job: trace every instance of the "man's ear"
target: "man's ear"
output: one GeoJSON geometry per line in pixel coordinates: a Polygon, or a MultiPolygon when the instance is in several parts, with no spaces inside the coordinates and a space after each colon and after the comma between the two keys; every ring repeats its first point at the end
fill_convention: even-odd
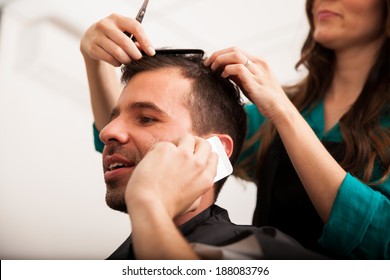
{"type": "Polygon", "coordinates": [[[225,134],[214,134],[214,136],[217,136],[221,141],[223,146],[224,146],[226,154],[230,158],[231,154],[232,156],[234,145],[233,140],[229,135],[225,134]]]}

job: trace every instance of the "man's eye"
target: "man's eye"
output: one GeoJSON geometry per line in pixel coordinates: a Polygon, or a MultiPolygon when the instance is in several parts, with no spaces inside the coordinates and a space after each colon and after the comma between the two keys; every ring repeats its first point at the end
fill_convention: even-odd
{"type": "Polygon", "coordinates": [[[139,118],[139,122],[142,124],[151,124],[157,121],[157,119],[151,117],[145,116],[143,116],[139,118]]]}

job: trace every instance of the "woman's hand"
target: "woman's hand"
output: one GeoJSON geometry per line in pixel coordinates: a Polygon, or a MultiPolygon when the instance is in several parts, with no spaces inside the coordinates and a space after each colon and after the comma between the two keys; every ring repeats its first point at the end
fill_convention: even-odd
{"type": "Polygon", "coordinates": [[[279,113],[282,112],[285,106],[292,106],[292,104],[289,100],[266,62],[259,58],[251,55],[237,48],[232,47],[213,53],[205,62],[205,66],[209,66],[214,70],[222,70],[222,77],[228,77],[234,81],[239,86],[243,92],[258,108],[263,115],[272,121],[277,118],[279,113]]]}
{"type": "Polygon", "coordinates": [[[84,34],[81,40],[80,49],[85,58],[89,58],[95,60],[101,60],[117,67],[123,64],[129,63],[133,60],[137,60],[142,57],[140,49],[144,50],[147,54],[153,56],[155,52],[141,24],[137,20],[116,14],[113,14],[92,25],[84,34]],[[124,33],[125,31],[134,35],[138,42],[136,43],[124,33]]]}
{"type": "Polygon", "coordinates": [[[204,193],[212,188],[217,169],[218,158],[217,154],[211,151],[211,145],[204,139],[188,135],[181,139],[177,145],[169,142],[162,142],[158,143],[151,149],[137,166],[134,171],[128,183],[125,196],[128,212],[130,216],[137,215],[137,212],[143,212],[143,208],[161,209],[161,211],[166,211],[171,218],[188,211],[191,205],[191,211],[198,207],[194,204],[204,193]]]}

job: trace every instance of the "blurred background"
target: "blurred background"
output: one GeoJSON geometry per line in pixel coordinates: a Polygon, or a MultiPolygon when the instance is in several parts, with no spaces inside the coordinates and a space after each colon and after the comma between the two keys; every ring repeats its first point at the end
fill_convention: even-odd
{"type": "MultiPolygon", "coordinates": [[[[127,215],[109,209],[105,203],[105,188],[101,164],[101,155],[94,150],[92,132],[92,113],[90,107],[87,81],[82,57],[79,50],[79,41],[84,31],[96,21],[115,12],[134,18],[143,0],[0,0],[0,223],[0,259],[103,259],[109,256],[124,240],[130,233],[130,222],[127,215]]],[[[240,0],[150,0],[143,24],[155,47],[202,48],[209,54],[225,47],[236,46],[267,60],[282,85],[292,83],[304,74],[293,69],[308,29],[304,8],[305,0],[240,0]]],[[[239,224],[250,224],[255,203],[256,190],[254,185],[230,177],[222,191],[217,204],[229,210],[232,221],[239,224]]]]}

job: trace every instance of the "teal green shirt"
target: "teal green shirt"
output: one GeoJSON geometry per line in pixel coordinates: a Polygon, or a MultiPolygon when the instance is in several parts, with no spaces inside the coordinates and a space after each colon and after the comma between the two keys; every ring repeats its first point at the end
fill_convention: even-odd
{"type": "Polygon", "coordinates": [[[96,127],[94,123],[93,126],[93,130],[94,142],[95,150],[101,153],[103,152],[104,147],[104,143],[100,140],[99,133],[99,132],[96,127]]]}
{"type": "MultiPolygon", "coordinates": [[[[390,259],[390,181],[388,180],[378,186],[370,187],[364,184],[358,179],[348,173],[341,185],[336,197],[330,216],[328,223],[324,226],[323,233],[319,240],[320,245],[335,253],[336,255],[359,259],[390,259]]],[[[303,116],[320,140],[332,142],[342,142],[342,136],[338,123],[328,132],[324,133],[324,105],[321,101],[314,109],[308,112],[303,112],[303,116]]],[[[252,103],[246,106],[248,118],[248,128],[247,139],[254,135],[265,120],[252,103]]],[[[240,160],[256,152],[259,147],[259,142],[252,145],[249,149],[242,154],[240,160]]],[[[386,127],[390,127],[390,120],[389,116],[385,116],[380,123],[386,127]]],[[[374,173],[380,173],[377,167],[374,173]]]]}

